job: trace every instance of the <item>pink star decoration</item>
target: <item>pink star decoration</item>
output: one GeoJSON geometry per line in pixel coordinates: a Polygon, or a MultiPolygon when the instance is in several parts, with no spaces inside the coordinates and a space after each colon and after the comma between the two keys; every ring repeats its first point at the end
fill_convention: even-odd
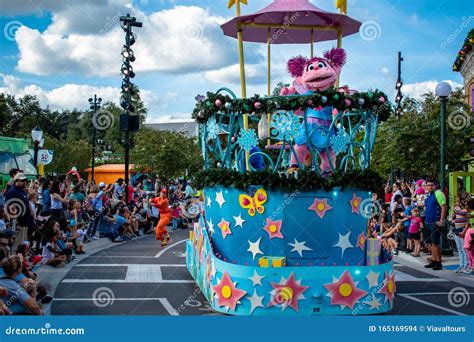
{"type": "Polygon", "coordinates": [[[289,306],[293,308],[298,313],[298,299],[304,299],[303,293],[310,287],[308,286],[302,286],[300,281],[296,281],[295,277],[293,272],[288,279],[283,284],[279,283],[271,282],[271,286],[273,287],[273,295],[271,300],[268,305],[268,307],[279,305],[281,305],[283,311],[289,306]]]}
{"type": "Polygon", "coordinates": [[[215,284],[212,288],[217,296],[218,300],[218,305],[228,307],[234,310],[239,301],[247,292],[243,290],[236,288],[227,272],[224,272],[221,281],[216,286],[215,284]]]}
{"type": "Polygon", "coordinates": [[[331,305],[341,305],[341,309],[347,307],[353,309],[354,305],[358,302],[360,298],[364,297],[368,293],[365,291],[357,288],[357,284],[355,284],[349,272],[346,270],[336,282],[336,280],[332,283],[327,284],[323,285],[329,292],[328,296],[331,297],[331,305]]]}
{"type": "Polygon", "coordinates": [[[390,303],[390,307],[392,307],[393,303],[393,299],[396,291],[395,274],[393,271],[390,276],[387,271],[385,274],[384,286],[380,289],[379,293],[381,293],[385,295],[386,296],[385,301],[388,299],[390,303]]]}
{"type": "Polygon", "coordinates": [[[277,238],[283,238],[283,236],[281,233],[282,220],[274,221],[268,218],[267,217],[266,222],[267,222],[264,228],[264,230],[268,232],[270,239],[277,238]]]}
{"type": "Polygon", "coordinates": [[[230,228],[230,223],[224,219],[221,219],[221,221],[218,225],[218,226],[221,230],[223,238],[224,240],[227,236],[228,235],[232,235],[232,232],[230,228]]]}
{"type": "Polygon", "coordinates": [[[358,196],[354,193],[353,192],[353,196],[350,202],[352,210],[352,213],[358,214],[359,216],[360,212],[359,210],[362,199],[361,197],[356,197],[358,196]]]}
{"type": "Polygon", "coordinates": [[[324,218],[326,212],[332,209],[332,208],[327,202],[327,198],[321,199],[315,198],[314,202],[313,203],[308,209],[309,210],[314,210],[317,215],[322,219],[324,218]]]}
{"type": "Polygon", "coordinates": [[[365,249],[365,247],[366,237],[364,232],[361,232],[358,237],[357,239],[357,243],[356,247],[358,247],[363,250],[365,249]]]}

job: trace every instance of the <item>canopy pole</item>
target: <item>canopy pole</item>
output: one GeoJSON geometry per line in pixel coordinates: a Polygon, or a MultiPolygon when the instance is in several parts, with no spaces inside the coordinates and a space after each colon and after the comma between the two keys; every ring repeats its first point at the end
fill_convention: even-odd
{"type": "MultiPolygon", "coordinates": [[[[267,95],[271,97],[271,29],[272,28],[268,27],[267,40],[267,95]]],[[[267,113],[267,117],[268,127],[270,127],[270,123],[271,117],[270,113],[267,113]]],[[[271,145],[270,137],[270,135],[267,140],[267,145],[271,145]]]]}
{"type": "MultiPolygon", "coordinates": [[[[342,33],[340,28],[338,28],[337,33],[337,48],[341,48],[342,46],[342,33]]],[[[340,73],[337,78],[336,88],[337,87],[338,89],[340,82],[340,73]]]]}
{"type": "Polygon", "coordinates": [[[311,29],[311,35],[310,40],[311,46],[310,53],[312,59],[314,56],[314,42],[313,44],[314,38],[314,29],[311,29]]]}
{"type": "MultiPolygon", "coordinates": [[[[247,96],[246,91],[246,83],[244,59],[243,37],[242,32],[242,28],[239,24],[237,33],[238,43],[239,60],[240,70],[241,92],[242,97],[244,100],[247,96]]],[[[249,163],[250,151],[245,151],[245,158],[246,172],[250,172],[249,163]]],[[[247,130],[249,129],[248,114],[244,112],[243,117],[243,121],[244,129],[247,130]]],[[[240,0],[239,0],[235,2],[236,4],[236,17],[240,17],[241,13],[240,8],[240,0]]]]}

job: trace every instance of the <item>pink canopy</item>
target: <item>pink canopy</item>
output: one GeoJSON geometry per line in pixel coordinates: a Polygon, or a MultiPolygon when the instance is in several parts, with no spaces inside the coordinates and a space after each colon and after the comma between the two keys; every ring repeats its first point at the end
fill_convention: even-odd
{"type": "MultiPolygon", "coordinates": [[[[297,29],[290,29],[288,25],[295,26],[322,26],[339,28],[343,37],[358,32],[361,25],[361,23],[343,14],[333,13],[325,11],[313,5],[307,0],[274,0],[270,5],[255,13],[234,18],[221,26],[225,35],[236,38],[237,34],[238,24],[258,24],[258,27],[247,26],[243,27],[243,40],[251,42],[267,42],[268,36],[268,29],[260,25],[274,25],[270,32],[272,44],[302,44],[311,42],[311,28],[297,29]]],[[[313,40],[315,42],[331,40],[337,40],[337,31],[333,30],[320,30],[314,29],[313,40]]]]}

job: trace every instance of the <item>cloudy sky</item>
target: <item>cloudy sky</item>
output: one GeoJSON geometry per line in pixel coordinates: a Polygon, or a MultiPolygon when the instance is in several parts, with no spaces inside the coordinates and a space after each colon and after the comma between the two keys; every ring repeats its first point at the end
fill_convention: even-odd
{"type": "MultiPolygon", "coordinates": [[[[136,75],[134,82],[141,88],[143,100],[149,109],[148,122],[160,122],[190,118],[196,94],[226,86],[240,94],[237,48],[237,41],[223,35],[220,26],[235,14],[235,8],[228,10],[225,0],[0,0],[0,87],[0,91],[16,95],[36,94],[42,103],[56,109],[88,108],[87,99],[96,92],[103,99],[118,102],[121,80],[120,72],[121,58],[120,53],[124,37],[117,18],[129,12],[143,22],[143,29],[135,28],[137,42],[133,47],[137,61],[133,64],[136,75]]],[[[363,23],[361,32],[345,38],[342,45],[348,51],[348,62],[343,70],[341,82],[361,91],[370,88],[382,89],[393,98],[397,69],[397,52],[402,51],[404,58],[403,66],[404,92],[417,97],[429,90],[433,90],[438,81],[449,80],[454,86],[462,84],[461,76],[450,69],[467,33],[474,25],[474,18],[468,8],[474,8],[474,0],[410,0],[349,0],[349,15],[363,23]]],[[[266,45],[245,43],[248,94],[266,94],[266,45]]],[[[310,50],[306,45],[279,45],[272,49],[273,84],[291,79],[285,70],[285,63],[292,56],[300,54],[308,55],[310,50]]],[[[249,0],[249,5],[242,7],[242,14],[252,13],[269,4],[272,0],[249,0]]],[[[310,0],[313,4],[325,10],[336,12],[334,0],[310,0]]],[[[335,42],[316,43],[316,54],[333,46],[335,42]]]]}

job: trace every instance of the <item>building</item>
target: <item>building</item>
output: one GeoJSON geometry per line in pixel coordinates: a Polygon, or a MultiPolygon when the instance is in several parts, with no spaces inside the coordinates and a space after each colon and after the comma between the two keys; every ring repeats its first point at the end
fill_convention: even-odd
{"type": "Polygon", "coordinates": [[[474,52],[472,49],[474,42],[474,28],[468,34],[465,40],[463,45],[459,51],[453,66],[453,71],[460,72],[464,80],[464,88],[466,96],[468,103],[471,107],[471,111],[474,112],[474,52]]]}
{"type": "Polygon", "coordinates": [[[145,124],[145,126],[149,127],[156,130],[162,130],[167,131],[178,132],[183,133],[192,137],[198,137],[198,124],[194,121],[187,121],[185,122],[181,122],[161,123],[157,123],[145,124]]]}

